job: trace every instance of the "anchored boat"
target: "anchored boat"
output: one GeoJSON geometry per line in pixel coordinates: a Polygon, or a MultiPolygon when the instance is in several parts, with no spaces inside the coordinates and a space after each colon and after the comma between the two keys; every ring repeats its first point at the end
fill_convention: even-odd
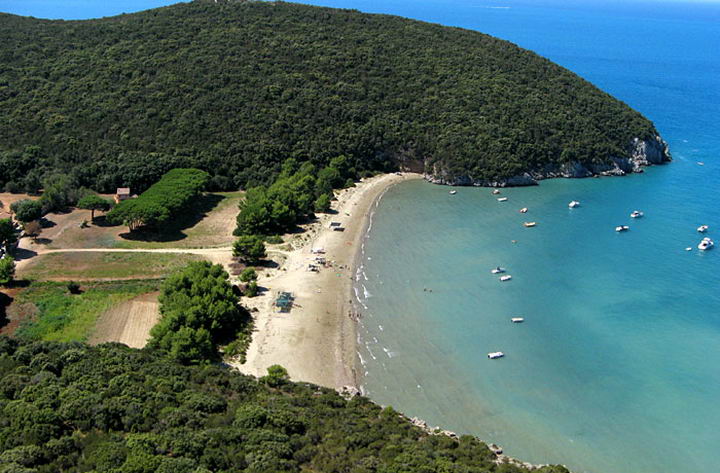
{"type": "Polygon", "coordinates": [[[703,250],[709,250],[713,248],[714,247],[714,243],[710,238],[706,237],[698,244],[698,249],[703,250]]]}

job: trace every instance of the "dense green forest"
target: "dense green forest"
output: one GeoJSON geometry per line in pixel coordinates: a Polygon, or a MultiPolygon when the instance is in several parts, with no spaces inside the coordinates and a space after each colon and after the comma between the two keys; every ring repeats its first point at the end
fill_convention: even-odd
{"type": "MultiPolygon", "coordinates": [[[[89,472],[106,473],[313,472],[382,473],[420,472],[427,473],[525,472],[514,465],[494,465],[495,456],[482,442],[468,436],[455,440],[443,435],[428,435],[389,408],[384,409],[360,396],[348,401],[333,391],[313,385],[290,383],[279,366],[259,381],[218,365],[182,366],[150,350],[135,350],[115,343],[92,347],[78,343],[20,342],[0,336],[0,472],[26,473],[89,472]]],[[[544,467],[540,473],[567,473],[563,467],[544,467]]]]}
{"type": "Polygon", "coordinates": [[[0,175],[0,187],[12,191],[36,191],[50,173],[67,172],[75,184],[106,192],[125,185],[140,193],[173,167],[195,167],[211,173],[210,190],[272,184],[286,158],[312,163],[318,171],[342,155],[359,174],[413,164],[479,179],[496,179],[567,162],[597,163],[628,155],[630,139],[655,137],[653,124],[633,110],[562,67],[510,43],[480,33],[388,16],[278,2],[198,1],[111,18],[83,21],[51,21],[0,14],[0,175]]]}

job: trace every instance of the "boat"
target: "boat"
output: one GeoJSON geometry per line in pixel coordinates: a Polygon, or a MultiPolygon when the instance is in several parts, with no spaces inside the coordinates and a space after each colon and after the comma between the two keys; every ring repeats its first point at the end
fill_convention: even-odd
{"type": "Polygon", "coordinates": [[[522,224],[526,227],[533,227],[537,225],[537,223],[533,221],[534,222],[525,222],[522,224]]]}
{"type": "Polygon", "coordinates": [[[505,282],[503,281],[508,281],[512,279],[512,276],[510,275],[504,275],[499,278],[499,280],[505,282]]]}
{"type": "Polygon", "coordinates": [[[458,192],[456,190],[452,190],[450,191],[449,192],[450,195],[454,195],[458,192]]]}
{"type": "Polygon", "coordinates": [[[521,213],[526,213],[528,212],[528,208],[523,208],[518,211],[521,213]]]}
{"type": "Polygon", "coordinates": [[[581,202],[573,200],[568,204],[569,208],[575,208],[579,206],[581,202]]]}
{"type": "Polygon", "coordinates": [[[501,193],[502,192],[498,189],[494,189],[492,192],[493,195],[497,195],[501,193]]]}
{"type": "Polygon", "coordinates": [[[500,202],[504,202],[508,200],[508,198],[506,197],[502,197],[497,199],[499,203],[500,202]]]}
{"type": "Polygon", "coordinates": [[[505,269],[499,266],[491,270],[491,273],[494,274],[500,274],[505,272],[505,269]]]}
{"type": "Polygon", "coordinates": [[[714,247],[714,243],[710,238],[706,237],[698,244],[698,249],[703,250],[703,251],[712,249],[714,247]]]}
{"type": "Polygon", "coordinates": [[[687,247],[686,246],[685,251],[691,251],[692,249],[692,247],[687,247]]]}
{"type": "Polygon", "coordinates": [[[621,232],[629,230],[629,226],[625,225],[619,225],[621,226],[616,226],[615,229],[616,232],[621,232]]]}
{"type": "Polygon", "coordinates": [[[709,226],[707,225],[702,225],[697,228],[697,231],[701,233],[705,233],[708,230],[709,226]]]}
{"type": "Polygon", "coordinates": [[[511,320],[512,323],[522,323],[524,322],[524,318],[522,317],[512,317],[511,320]]]}
{"type": "Polygon", "coordinates": [[[492,352],[487,355],[489,359],[498,359],[504,357],[504,353],[499,351],[497,352],[492,352]]]}
{"type": "Polygon", "coordinates": [[[630,215],[631,218],[640,218],[644,216],[644,214],[643,212],[638,210],[634,210],[630,215]]]}

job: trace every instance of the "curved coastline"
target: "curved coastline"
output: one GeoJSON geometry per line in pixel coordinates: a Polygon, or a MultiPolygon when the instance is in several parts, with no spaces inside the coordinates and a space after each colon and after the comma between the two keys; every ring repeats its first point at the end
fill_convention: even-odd
{"type": "Polygon", "coordinates": [[[289,236],[284,244],[271,246],[268,250],[269,256],[279,263],[278,267],[263,270],[257,283],[266,289],[259,297],[243,299],[253,312],[255,328],[245,363],[231,363],[242,372],[256,376],[263,376],[270,365],[279,364],[285,367],[293,380],[312,383],[336,389],[347,389],[354,392],[359,388],[358,377],[357,332],[353,288],[353,283],[358,259],[374,207],[387,189],[398,182],[423,178],[419,173],[386,174],[363,180],[354,187],[338,192],[333,207],[334,213],[321,215],[316,222],[306,225],[302,233],[289,236]],[[274,295],[280,291],[292,292],[295,296],[295,307],[288,313],[277,313],[273,306],[274,295]],[[307,271],[317,256],[323,256],[328,263],[317,272],[307,271]],[[344,231],[334,231],[329,222],[338,222],[344,231]],[[324,255],[314,255],[312,249],[324,248],[324,255]]]}

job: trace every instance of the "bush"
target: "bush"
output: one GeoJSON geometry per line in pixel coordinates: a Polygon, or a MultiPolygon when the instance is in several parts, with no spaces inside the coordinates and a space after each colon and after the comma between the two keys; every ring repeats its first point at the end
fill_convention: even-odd
{"type": "Polygon", "coordinates": [[[42,204],[39,200],[22,199],[13,203],[10,207],[16,218],[19,222],[26,223],[39,219],[43,214],[42,204]]]}
{"type": "Polygon", "coordinates": [[[6,255],[2,258],[0,258],[0,284],[5,285],[9,284],[13,280],[15,273],[15,261],[10,255],[6,255]]]}
{"type": "Polygon", "coordinates": [[[266,384],[271,387],[278,387],[286,383],[289,379],[288,373],[286,369],[280,365],[275,364],[267,368],[267,375],[260,378],[260,381],[266,384]]]}
{"type": "Polygon", "coordinates": [[[259,290],[259,288],[256,281],[250,281],[247,285],[244,295],[248,297],[254,297],[258,294],[259,290]]]}
{"type": "Polygon", "coordinates": [[[254,268],[245,268],[240,275],[239,278],[242,282],[248,282],[257,280],[257,274],[254,268]]]}
{"type": "Polygon", "coordinates": [[[67,283],[67,289],[69,293],[74,295],[82,293],[81,292],[80,285],[75,282],[71,281],[67,283]]]}

